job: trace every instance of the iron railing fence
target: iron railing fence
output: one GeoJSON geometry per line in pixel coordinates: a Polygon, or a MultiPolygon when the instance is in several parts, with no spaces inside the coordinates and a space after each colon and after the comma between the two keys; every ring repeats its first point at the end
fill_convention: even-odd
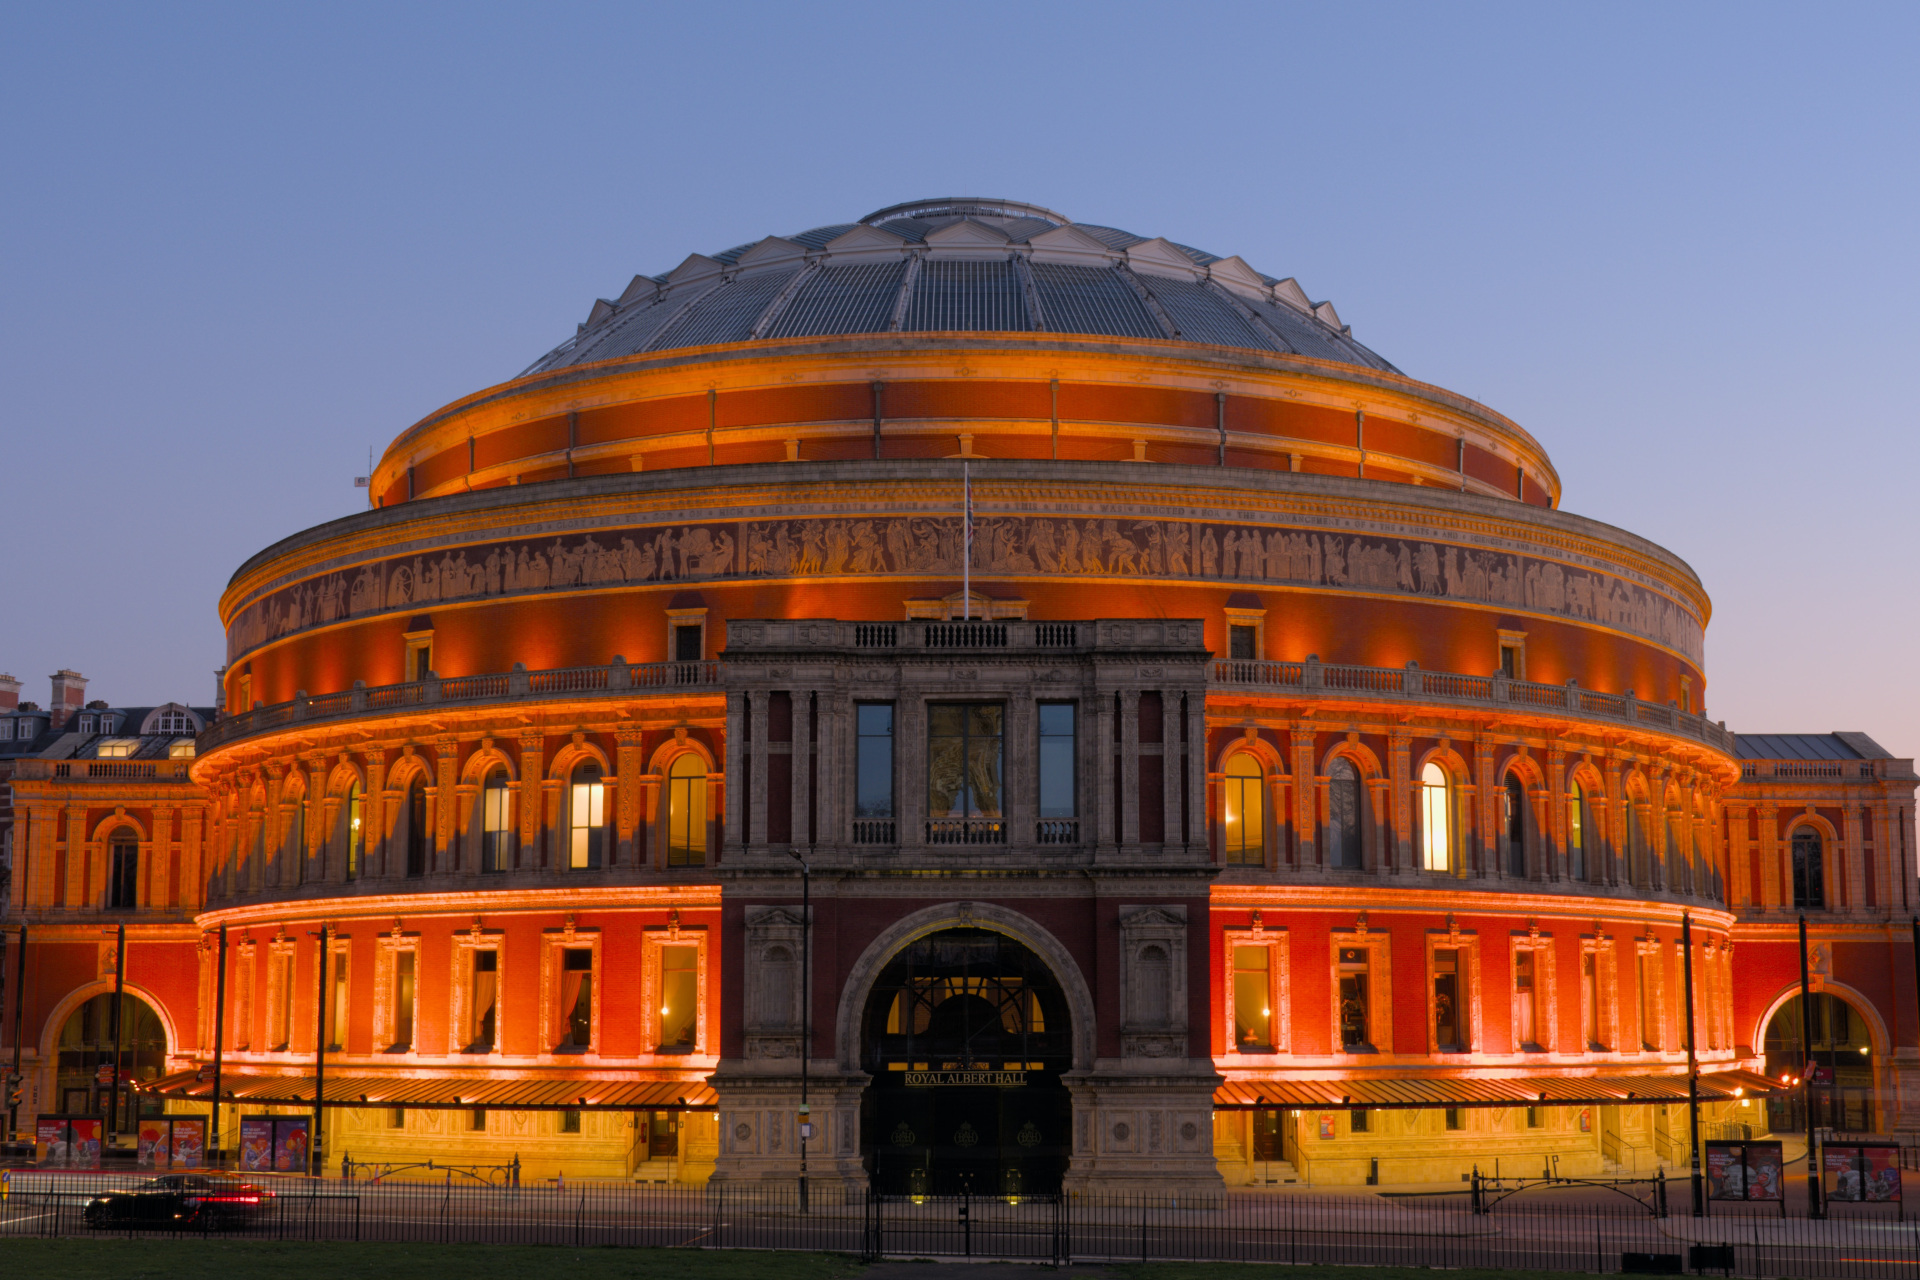
{"type": "MultiPolygon", "coordinates": [[[[1469,1194],[1390,1196],[1361,1191],[1225,1191],[1194,1197],[1083,1194],[1016,1197],[842,1195],[837,1184],[816,1184],[804,1203],[792,1184],[687,1186],[546,1182],[514,1188],[432,1181],[352,1181],[292,1178],[267,1180],[275,1195],[256,1213],[225,1225],[224,1234],[279,1240],[584,1245],[825,1251],[879,1258],[982,1258],[1046,1263],[1147,1261],[1246,1262],[1610,1272],[1668,1267],[1769,1280],[1903,1280],[1920,1273],[1920,1221],[1901,1221],[1892,1206],[1836,1205],[1830,1219],[1780,1218],[1774,1205],[1720,1206],[1707,1218],[1687,1216],[1684,1184],[1673,1188],[1670,1216],[1658,1216],[1656,1197],[1634,1198],[1635,1184],[1607,1187],[1576,1182],[1539,1186],[1475,1210],[1469,1194]]],[[[138,1185],[127,1177],[19,1173],[0,1209],[0,1236],[195,1235],[150,1224],[89,1227],[86,1206],[101,1191],[138,1185]]]]}

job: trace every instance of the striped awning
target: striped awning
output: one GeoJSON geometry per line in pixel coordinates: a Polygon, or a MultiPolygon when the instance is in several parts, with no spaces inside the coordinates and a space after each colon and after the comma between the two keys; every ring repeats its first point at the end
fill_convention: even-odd
{"type": "MultiPolygon", "coordinates": [[[[324,1107],[399,1106],[421,1109],[481,1108],[503,1110],[712,1110],[717,1103],[713,1089],[700,1079],[607,1080],[543,1075],[514,1078],[458,1078],[443,1076],[329,1076],[325,1077],[324,1107]]],[[[222,1089],[226,1101],[271,1105],[313,1105],[315,1079],[310,1075],[264,1075],[233,1072],[223,1076],[222,1089]]],[[[195,1071],[173,1073],[142,1087],[142,1091],[186,1101],[211,1101],[214,1085],[195,1071]]]]}
{"type": "MultiPolygon", "coordinates": [[[[1214,1094],[1216,1110],[1308,1109],[1321,1108],[1409,1109],[1464,1107],[1577,1106],[1686,1102],[1689,1094],[1685,1075],[1508,1077],[1455,1076],[1439,1077],[1383,1077],[1324,1080],[1293,1079],[1235,1079],[1219,1086],[1214,1094]]],[[[1718,1102],[1744,1096],[1763,1096],[1780,1087],[1765,1076],[1741,1069],[1700,1075],[1698,1092],[1701,1101],[1718,1102]]]]}

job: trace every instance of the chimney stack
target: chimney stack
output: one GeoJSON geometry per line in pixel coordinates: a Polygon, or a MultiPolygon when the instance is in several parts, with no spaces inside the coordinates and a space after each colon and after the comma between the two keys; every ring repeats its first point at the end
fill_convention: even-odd
{"type": "Polygon", "coordinates": [[[18,708],[21,682],[10,675],[0,674],[0,710],[10,711],[18,708]]]}
{"type": "Polygon", "coordinates": [[[75,712],[84,706],[87,681],[86,677],[75,671],[62,669],[50,677],[52,690],[50,706],[51,727],[57,730],[62,728],[75,712]]]}

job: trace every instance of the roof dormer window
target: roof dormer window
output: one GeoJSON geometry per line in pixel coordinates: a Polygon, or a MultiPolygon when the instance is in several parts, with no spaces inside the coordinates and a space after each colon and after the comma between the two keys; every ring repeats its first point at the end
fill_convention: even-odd
{"type": "Polygon", "coordinates": [[[91,734],[95,732],[95,717],[88,715],[83,715],[78,718],[78,732],[85,734],[91,734]]]}
{"type": "Polygon", "coordinates": [[[101,741],[96,752],[96,759],[125,759],[131,757],[139,744],[139,739],[124,738],[101,741]]]}

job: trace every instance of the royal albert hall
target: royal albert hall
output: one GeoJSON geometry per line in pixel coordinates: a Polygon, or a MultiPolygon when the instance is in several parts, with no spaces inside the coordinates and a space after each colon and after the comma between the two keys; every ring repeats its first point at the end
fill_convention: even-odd
{"type": "Polygon", "coordinates": [[[1868,750],[1834,773],[1778,771],[1707,714],[1706,588],[1680,557],[1631,533],[1559,510],[1560,479],[1539,440],[1486,405],[1408,376],[1356,340],[1332,306],[1241,261],[1013,202],[946,198],[703,255],[632,283],[523,374],[454,402],[399,434],[373,471],[369,509],[276,542],[238,568],[219,605],[228,640],[224,712],[199,737],[190,780],[206,796],[205,847],[186,897],[171,1043],[152,1097],[205,1112],[217,1026],[226,1115],[308,1107],[324,1069],[322,1159],[507,1161],[576,1177],[810,1181],[928,1192],[1454,1180],[1478,1162],[1585,1174],[1684,1159],[1690,1070],[1709,1125],[1790,1128],[1769,1020],[1803,991],[1796,914],[1814,907],[1813,984],[1860,1110],[1822,1123],[1883,1133],[1920,1128],[1913,957],[1912,767],[1868,750]]]}

